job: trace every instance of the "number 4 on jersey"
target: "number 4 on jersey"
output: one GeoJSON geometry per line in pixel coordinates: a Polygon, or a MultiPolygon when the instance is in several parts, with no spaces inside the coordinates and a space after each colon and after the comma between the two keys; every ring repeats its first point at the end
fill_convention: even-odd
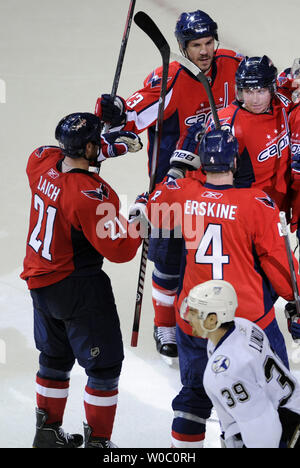
{"type": "Polygon", "coordinates": [[[207,227],[198,247],[197,251],[195,255],[195,262],[198,264],[211,264],[212,268],[212,279],[223,279],[223,265],[229,263],[229,255],[223,255],[222,229],[222,225],[216,224],[209,224],[207,227]],[[211,246],[210,254],[207,253],[211,246]]]}

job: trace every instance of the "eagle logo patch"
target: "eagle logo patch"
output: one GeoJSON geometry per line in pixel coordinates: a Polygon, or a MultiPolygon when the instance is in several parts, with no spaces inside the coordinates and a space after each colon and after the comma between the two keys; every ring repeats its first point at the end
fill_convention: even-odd
{"type": "Polygon", "coordinates": [[[275,209],[275,204],[273,200],[267,195],[264,197],[257,197],[255,198],[266,206],[270,208],[275,209]]]}
{"type": "Polygon", "coordinates": [[[104,198],[109,199],[109,189],[104,184],[100,183],[100,186],[94,190],[88,190],[82,191],[83,194],[89,198],[93,199],[94,200],[103,201],[104,198]]]}

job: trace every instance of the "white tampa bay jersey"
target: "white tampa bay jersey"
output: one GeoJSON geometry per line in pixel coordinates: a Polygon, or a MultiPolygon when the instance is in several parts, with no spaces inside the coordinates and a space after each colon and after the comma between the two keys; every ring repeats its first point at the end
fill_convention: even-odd
{"type": "Polygon", "coordinates": [[[262,329],[246,319],[236,318],[234,330],[215,348],[212,342],[208,340],[208,352],[209,358],[204,377],[204,386],[217,412],[225,438],[226,447],[235,446],[232,442],[234,434],[241,434],[244,445],[248,448],[278,448],[282,432],[282,428],[277,410],[280,405],[300,415],[300,386],[297,380],[284,365],[270,347],[268,339],[262,329]]]}

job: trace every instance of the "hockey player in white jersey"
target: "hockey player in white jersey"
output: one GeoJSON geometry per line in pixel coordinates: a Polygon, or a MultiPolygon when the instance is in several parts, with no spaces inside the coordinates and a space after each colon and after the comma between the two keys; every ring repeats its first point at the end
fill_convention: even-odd
{"type": "Polygon", "coordinates": [[[208,338],[208,352],[209,358],[204,375],[204,387],[217,412],[223,433],[222,435],[226,448],[300,448],[300,386],[298,381],[284,365],[271,348],[267,336],[260,327],[245,319],[235,317],[235,311],[238,305],[236,292],[231,284],[222,280],[211,280],[193,287],[181,308],[181,316],[191,324],[194,335],[208,338]]]}

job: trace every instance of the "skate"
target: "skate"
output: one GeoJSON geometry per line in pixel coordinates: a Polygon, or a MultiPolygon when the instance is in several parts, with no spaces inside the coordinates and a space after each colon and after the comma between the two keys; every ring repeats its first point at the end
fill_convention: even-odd
{"type": "Polygon", "coordinates": [[[84,434],[85,442],[84,447],[87,448],[103,448],[105,449],[116,448],[118,447],[109,440],[110,439],[98,437],[93,437],[91,436],[92,432],[92,428],[87,424],[83,422],[84,430],[84,434]]]}
{"type": "Polygon", "coordinates": [[[43,409],[36,408],[36,432],[35,437],[33,443],[33,448],[77,448],[81,446],[83,442],[83,437],[79,434],[71,434],[65,433],[61,426],[60,422],[50,424],[46,424],[48,415],[43,409]]]}
{"type": "Polygon", "coordinates": [[[177,357],[178,357],[178,353],[176,341],[176,327],[162,327],[154,326],[154,333],[153,335],[156,342],[156,347],[162,358],[168,365],[172,365],[177,357]]]}

